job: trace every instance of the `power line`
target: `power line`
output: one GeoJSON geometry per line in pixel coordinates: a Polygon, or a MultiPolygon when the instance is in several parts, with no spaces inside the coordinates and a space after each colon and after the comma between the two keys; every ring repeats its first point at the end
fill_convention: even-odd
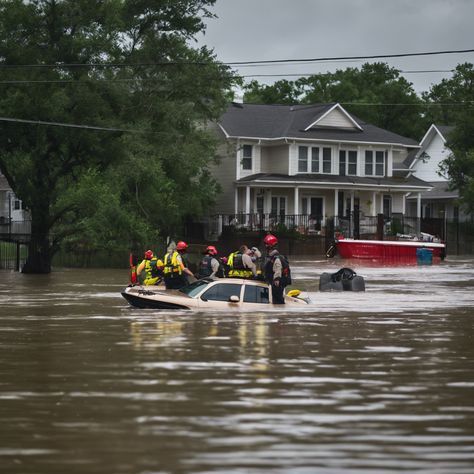
{"type": "Polygon", "coordinates": [[[71,128],[75,128],[100,131],[120,132],[133,133],[150,133],[145,131],[139,130],[127,129],[113,128],[84,125],[71,124],[58,122],[52,122],[36,120],[18,119],[16,118],[0,117],[0,121],[30,124],[41,125],[54,126],[71,128]]]}
{"type": "MultiPolygon", "coordinates": [[[[321,73],[316,72],[312,73],[291,73],[283,74],[285,73],[277,74],[269,74],[263,73],[264,74],[259,74],[239,75],[243,78],[258,77],[307,77],[320,75],[324,75],[327,73],[321,73]]],[[[421,70],[405,71],[399,70],[398,72],[402,74],[435,73],[452,73],[456,70],[452,69],[447,70],[421,70]]],[[[4,81],[0,81],[0,85],[1,83],[4,81]]]]}
{"type": "Polygon", "coordinates": [[[317,58],[289,59],[270,60],[254,61],[230,62],[226,65],[239,65],[272,64],[282,63],[305,62],[337,61],[344,60],[361,60],[366,59],[389,58],[409,57],[448,54],[456,54],[474,52],[474,49],[467,49],[463,50],[449,50],[441,51],[421,52],[411,53],[387,54],[364,56],[327,57],[317,58]]]}
{"type": "MultiPolygon", "coordinates": [[[[8,85],[51,84],[89,84],[112,83],[148,82],[156,82],[156,79],[146,79],[128,78],[126,79],[98,79],[76,80],[0,80],[0,84],[8,85]]],[[[324,75],[325,73],[312,72],[314,73],[296,73],[267,74],[265,73],[261,74],[239,75],[243,78],[260,77],[307,77],[311,76],[324,75]]],[[[448,69],[446,70],[413,70],[407,71],[399,70],[398,72],[402,74],[442,73],[454,72],[454,69],[448,69]]]]}
{"type": "Polygon", "coordinates": [[[270,65],[286,63],[299,63],[322,62],[352,60],[361,60],[387,58],[411,57],[468,53],[474,52],[474,49],[464,49],[460,50],[452,50],[421,52],[390,54],[351,56],[310,58],[288,59],[263,60],[249,61],[226,62],[192,61],[168,61],[148,63],[70,63],[44,64],[9,64],[1,63],[0,68],[6,69],[19,68],[126,68],[165,66],[201,65],[202,66],[220,64],[230,66],[241,66],[270,65]]]}

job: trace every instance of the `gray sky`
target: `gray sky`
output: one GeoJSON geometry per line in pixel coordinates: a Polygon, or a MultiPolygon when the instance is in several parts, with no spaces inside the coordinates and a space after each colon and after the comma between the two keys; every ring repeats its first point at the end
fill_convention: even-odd
{"type": "MultiPolygon", "coordinates": [[[[218,18],[208,20],[205,34],[198,37],[198,45],[205,44],[214,50],[219,60],[225,62],[358,56],[470,49],[474,49],[474,0],[217,0],[213,11],[218,18]]],[[[270,84],[279,79],[297,80],[297,76],[275,77],[263,77],[256,74],[313,74],[360,66],[368,60],[246,67],[240,67],[236,70],[242,75],[256,75],[245,80],[255,79],[262,83],[270,84]]],[[[474,53],[469,53],[389,59],[374,59],[369,62],[382,61],[402,71],[425,70],[449,70],[464,62],[474,63],[474,53]]],[[[404,77],[412,83],[416,92],[427,91],[431,86],[452,75],[448,72],[430,73],[403,73],[404,77]]]]}

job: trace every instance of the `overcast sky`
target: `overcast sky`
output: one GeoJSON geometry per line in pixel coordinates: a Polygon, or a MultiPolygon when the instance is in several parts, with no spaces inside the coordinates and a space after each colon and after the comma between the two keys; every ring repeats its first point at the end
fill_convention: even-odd
{"type": "MultiPolygon", "coordinates": [[[[205,34],[198,37],[198,45],[205,44],[214,50],[219,61],[225,62],[338,57],[474,49],[474,0],[217,0],[212,10],[218,18],[208,20],[205,34]]],[[[297,76],[275,77],[256,76],[259,74],[314,74],[352,67],[359,67],[368,60],[246,67],[233,67],[242,75],[247,76],[246,81],[253,79],[269,84],[281,79],[296,80],[297,76]]],[[[367,61],[382,61],[402,71],[449,70],[464,62],[474,63],[474,53],[469,53],[389,59],[376,59],[367,61]]],[[[403,73],[404,77],[412,83],[416,92],[427,91],[431,86],[452,75],[448,72],[431,72],[427,73],[403,73]]]]}

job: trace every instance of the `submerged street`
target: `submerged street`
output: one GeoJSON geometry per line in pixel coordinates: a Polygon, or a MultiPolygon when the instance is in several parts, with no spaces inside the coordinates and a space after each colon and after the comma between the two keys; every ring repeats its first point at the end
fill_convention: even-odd
{"type": "Polygon", "coordinates": [[[56,269],[52,274],[35,276],[4,271],[0,273],[0,455],[1,470],[9,474],[118,473],[331,473],[387,473],[466,474],[474,471],[474,258],[452,257],[438,265],[384,267],[358,262],[291,258],[294,287],[306,291],[312,304],[292,310],[239,314],[143,310],[130,307],[120,294],[128,279],[128,270],[56,269]],[[319,293],[318,282],[321,272],[334,272],[347,265],[365,278],[366,292],[319,293]]]}

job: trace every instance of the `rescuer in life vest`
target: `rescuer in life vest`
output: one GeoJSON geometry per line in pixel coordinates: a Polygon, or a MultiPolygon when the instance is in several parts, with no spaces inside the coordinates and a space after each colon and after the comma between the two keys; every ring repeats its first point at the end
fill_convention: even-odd
{"type": "Polygon", "coordinates": [[[256,260],[261,257],[260,251],[255,247],[249,249],[246,245],[242,245],[239,250],[230,254],[227,260],[228,272],[228,277],[247,278],[257,278],[258,274],[256,260]]]}
{"type": "Polygon", "coordinates": [[[163,260],[164,266],[164,280],[166,289],[179,289],[188,284],[187,276],[194,278],[193,273],[189,270],[185,264],[185,261],[183,257],[188,247],[187,243],[183,241],[179,241],[176,245],[176,249],[169,248],[163,260]]]}
{"type": "Polygon", "coordinates": [[[284,294],[284,290],[287,285],[291,284],[291,275],[289,263],[285,256],[281,255],[276,247],[278,245],[278,241],[277,237],[271,234],[267,234],[264,239],[264,243],[267,250],[267,255],[264,269],[265,279],[268,284],[271,285],[272,297],[273,304],[285,304],[284,294]]]}
{"type": "Polygon", "coordinates": [[[163,262],[155,257],[151,250],[147,250],[144,254],[144,258],[137,268],[136,271],[139,282],[145,285],[158,285],[162,281],[163,273],[163,262]]]}
{"type": "Polygon", "coordinates": [[[215,246],[210,245],[206,249],[203,257],[200,262],[198,270],[197,278],[199,279],[208,277],[211,278],[216,278],[220,276],[222,272],[221,265],[219,261],[216,257],[218,252],[215,246]]]}

